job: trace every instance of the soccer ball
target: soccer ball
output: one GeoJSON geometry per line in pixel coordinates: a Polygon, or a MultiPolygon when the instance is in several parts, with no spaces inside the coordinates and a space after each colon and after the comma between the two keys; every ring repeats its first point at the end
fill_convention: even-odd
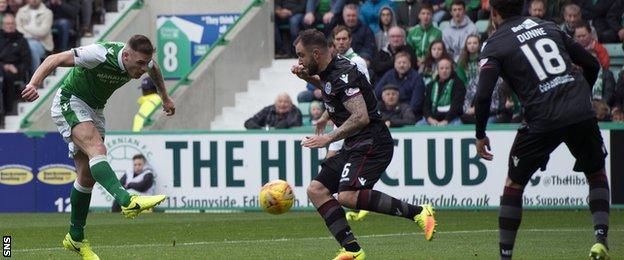
{"type": "Polygon", "coordinates": [[[267,183],[263,186],[260,192],[259,197],[260,206],[267,212],[273,214],[282,214],[288,211],[292,207],[294,199],[294,195],[290,186],[286,181],[281,180],[277,179],[267,183]]]}

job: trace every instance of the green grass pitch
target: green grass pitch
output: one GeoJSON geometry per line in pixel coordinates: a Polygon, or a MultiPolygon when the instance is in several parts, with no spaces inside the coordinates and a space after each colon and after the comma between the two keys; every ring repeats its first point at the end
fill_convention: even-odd
{"type": "MultiPolygon", "coordinates": [[[[160,213],[144,214],[133,220],[124,219],[120,214],[106,213],[93,213],[89,215],[86,235],[96,253],[103,259],[331,259],[339,247],[316,212],[290,212],[283,215],[275,216],[260,212],[239,213],[204,213],[186,214],[160,213]]],[[[437,211],[438,232],[433,242],[426,242],[416,224],[402,218],[371,214],[363,221],[352,223],[352,228],[369,259],[496,259],[498,247],[497,212],[493,211],[437,211]]],[[[525,211],[514,254],[515,259],[588,259],[589,249],[594,242],[589,211],[570,211],[525,211]]],[[[67,232],[68,214],[0,214],[0,234],[12,236],[12,254],[14,259],[78,259],[77,254],[61,249],[61,241],[67,232]]],[[[624,259],[624,211],[614,210],[611,215],[611,222],[609,235],[612,259],[624,259]]]]}

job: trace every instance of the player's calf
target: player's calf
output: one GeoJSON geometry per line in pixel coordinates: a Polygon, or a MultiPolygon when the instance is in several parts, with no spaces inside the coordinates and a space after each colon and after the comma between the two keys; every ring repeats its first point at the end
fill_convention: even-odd
{"type": "Polygon", "coordinates": [[[360,190],[356,202],[356,209],[365,210],[376,212],[389,215],[403,217],[411,220],[422,211],[422,207],[410,204],[404,201],[399,200],[384,193],[374,190],[367,189],[363,190],[360,190]]]}
{"type": "Polygon", "coordinates": [[[607,177],[604,168],[599,171],[592,174],[586,174],[589,186],[589,207],[592,215],[592,219],[594,226],[596,242],[608,247],[608,240],[607,240],[609,225],[610,203],[610,191],[607,177]]]}

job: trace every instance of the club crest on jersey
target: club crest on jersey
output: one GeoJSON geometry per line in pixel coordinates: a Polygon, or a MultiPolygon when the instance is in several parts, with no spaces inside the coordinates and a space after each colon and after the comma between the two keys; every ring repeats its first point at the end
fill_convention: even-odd
{"type": "Polygon", "coordinates": [[[327,92],[325,93],[329,95],[331,93],[332,89],[331,83],[330,82],[326,82],[324,89],[325,92],[327,92]]]}
{"type": "Polygon", "coordinates": [[[352,96],[360,92],[360,89],[358,88],[349,88],[345,90],[345,94],[348,96],[352,96]]]}
{"type": "Polygon", "coordinates": [[[348,83],[348,74],[342,74],[340,77],[340,78],[344,83],[348,83]]]}

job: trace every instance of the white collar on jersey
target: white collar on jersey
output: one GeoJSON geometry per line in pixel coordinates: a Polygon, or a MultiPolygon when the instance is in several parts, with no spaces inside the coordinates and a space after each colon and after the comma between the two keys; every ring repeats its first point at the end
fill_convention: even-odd
{"type": "Polygon", "coordinates": [[[125,48],[125,44],[123,49],[119,51],[117,59],[118,63],[119,66],[122,71],[126,71],[126,70],[123,64],[122,59],[122,54],[125,48]]]}

